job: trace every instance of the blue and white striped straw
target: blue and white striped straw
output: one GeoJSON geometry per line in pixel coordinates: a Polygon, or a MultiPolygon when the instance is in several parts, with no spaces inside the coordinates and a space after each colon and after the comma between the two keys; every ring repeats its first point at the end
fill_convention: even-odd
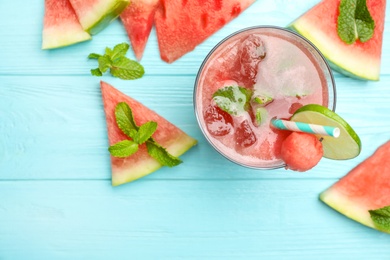
{"type": "Polygon", "coordinates": [[[300,122],[296,122],[279,119],[272,119],[271,122],[273,126],[279,129],[286,130],[316,134],[330,136],[337,138],[340,134],[340,129],[337,127],[325,126],[313,124],[304,123],[300,122]]]}

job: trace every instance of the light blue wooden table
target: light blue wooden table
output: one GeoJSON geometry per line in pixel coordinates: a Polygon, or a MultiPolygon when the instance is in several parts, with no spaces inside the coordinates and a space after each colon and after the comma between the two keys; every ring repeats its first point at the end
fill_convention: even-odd
{"type": "Polygon", "coordinates": [[[259,0],[239,17],[219,31],[189,54],[171,65],[160,61],[154,30],[150,38],[142,62],[147,73],[141,80],[124,81],[107,76],[102,78],[156,111],[197,139],[199,144],[182,157],[184,164],[172,169],[163,169],[138,181],[118,187],[111,186],[107,135],[98,78],[89,75],[89,70],[97,64],[87,59],[89,52],[101,52],[106,47],[128,40],[122,25],[117,20],[91,41],[58,50],[44,51],[40,50],[43,10],[43,1],[34,0],[26,2],[0,0],[0,260],[17,259],[390,259],[390,235],[373,230],[354,222],[329,208],[318,200],[318,194],[336,181],[390,138],[390,15],[386,20],[382,60],[382,74],[379,82],[367,82],[350,79],[335,73],[338,94],[336,111],[350,123],[361,137],[363,148],[360,157],[347,161],[334,161],[323,159],[315,169],[302,173],[283,170],[260,171],[243,168],[228,161],[214,151],[201,134],[194,115],[192,101],[193,85],[198,68],[206,55],[215,44],[234,31],[253,25],[271,25],[284,26],[319,1],[259,0]]]}

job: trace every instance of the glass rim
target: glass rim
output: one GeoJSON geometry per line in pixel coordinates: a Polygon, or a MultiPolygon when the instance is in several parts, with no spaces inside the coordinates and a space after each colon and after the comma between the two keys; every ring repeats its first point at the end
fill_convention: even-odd
{"type": "Polygon", "coordinates": [[[205,57],[198,70],[195,80],[193,94],[193,105],[194,111],[198,125],[203,135],[206,139],[209,144],[221,155],[230,161],[238,165],[253,169],[264,170],[270,170],[284,168],[286,164],[277,165],[273,166],[254,166],[248,165],[232,158],[228,156],[215,145],[204,128],[201,124],[200,116],[198,112],[197,105],[197,91],[200,79],[203,69],[213,54],[220,46],[233,37],[237,35],[251,30],[262,29],[266,29],[283,31],[285,33],[293,35],[310,46],[318,55],[322,62],[326,66],[322,70],[327,71],[329,75],[329,79],[327,79],[327,83],[329,92],[329,101],[332,100],[331,107],[328,103],[328,108],[335,112],[336,106],[337,97],[336,90],[336,86],[333,73],[331,68],[328,62],[325,57],[317,47],[313,43],[303,36],[292,30],[287,28],[277,26],[269,25],[261,25],[257,26],[252,26],[241,29],[232,33],[225,37],[216,44],[209,52],[205,57]],[[331,88],[329,85],[329,80],[331,84],[331,88]]]}

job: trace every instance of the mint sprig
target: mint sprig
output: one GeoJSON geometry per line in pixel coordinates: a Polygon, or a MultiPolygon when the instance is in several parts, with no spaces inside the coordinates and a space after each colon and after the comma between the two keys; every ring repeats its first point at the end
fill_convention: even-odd
{"type": "Polygon", "coordinates": [[[97,59],[98,63],[98,68],[91,69],[91,74],[95,76],[101,76],[109,70],[112,76],[127,80],[131,80],[141,78],[144,74],[144,69],[142,65],[136,61],[130,59],[125,56],[129,48],[129,44],[125,43],[117,44],[113,49],[106,47],[104,55],[93,53],[89,54],[88,59],[97,59]]]}
{"type": "Polygon", "coordinates": [[[157,128],[157,123],[153,121],[149,121],[139,126],[135,122],[132,111],[128,104],[124,102],[119,102],[115,108],[115,117],[117,125],[122,132],[132,140],[124,140],[114,144],[108,148],[109,151],[112,156],[122,158],[127,157],[137,152],[140,145],[145,143],[148,151],[149,155],[155,159],[161,164],[165,166],[171,167],[179,165],[182,161],[178,158],[172,155],[163,147],[156,142],[152,137],[157,128]]]}
{"type": "Polygon", "coordinates": [[[366,0],[341,0],[339,7],[339,15],[337,21],[337,31],[339,36],[344,42],[348,44],[353,44],[358,38],[361,42],[365,42],[372,38],[374,31],[375,27],[375,23],[367,7],[366,0]]]}
{"type": "Polygon", "coordinates": [[[382,230],[390,233],[390,206],[389,206],[374,210],[369,210],[370,215],[376,227],[380,230],[382,230]]]}

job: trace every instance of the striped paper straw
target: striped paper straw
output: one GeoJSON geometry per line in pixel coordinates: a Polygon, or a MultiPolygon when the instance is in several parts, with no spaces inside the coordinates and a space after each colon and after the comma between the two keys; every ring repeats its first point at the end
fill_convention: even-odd
{"type": "Polygon", "coordinates": [[[330,136],[337,138],[340,134],[340,129],[337,127],[325,126],[313,124],[304,123],[300,122],[296,122],[279,119],[272,119],[271,122],[273,126],[279,129],[286,130],[316,134],[330,136]]]}

